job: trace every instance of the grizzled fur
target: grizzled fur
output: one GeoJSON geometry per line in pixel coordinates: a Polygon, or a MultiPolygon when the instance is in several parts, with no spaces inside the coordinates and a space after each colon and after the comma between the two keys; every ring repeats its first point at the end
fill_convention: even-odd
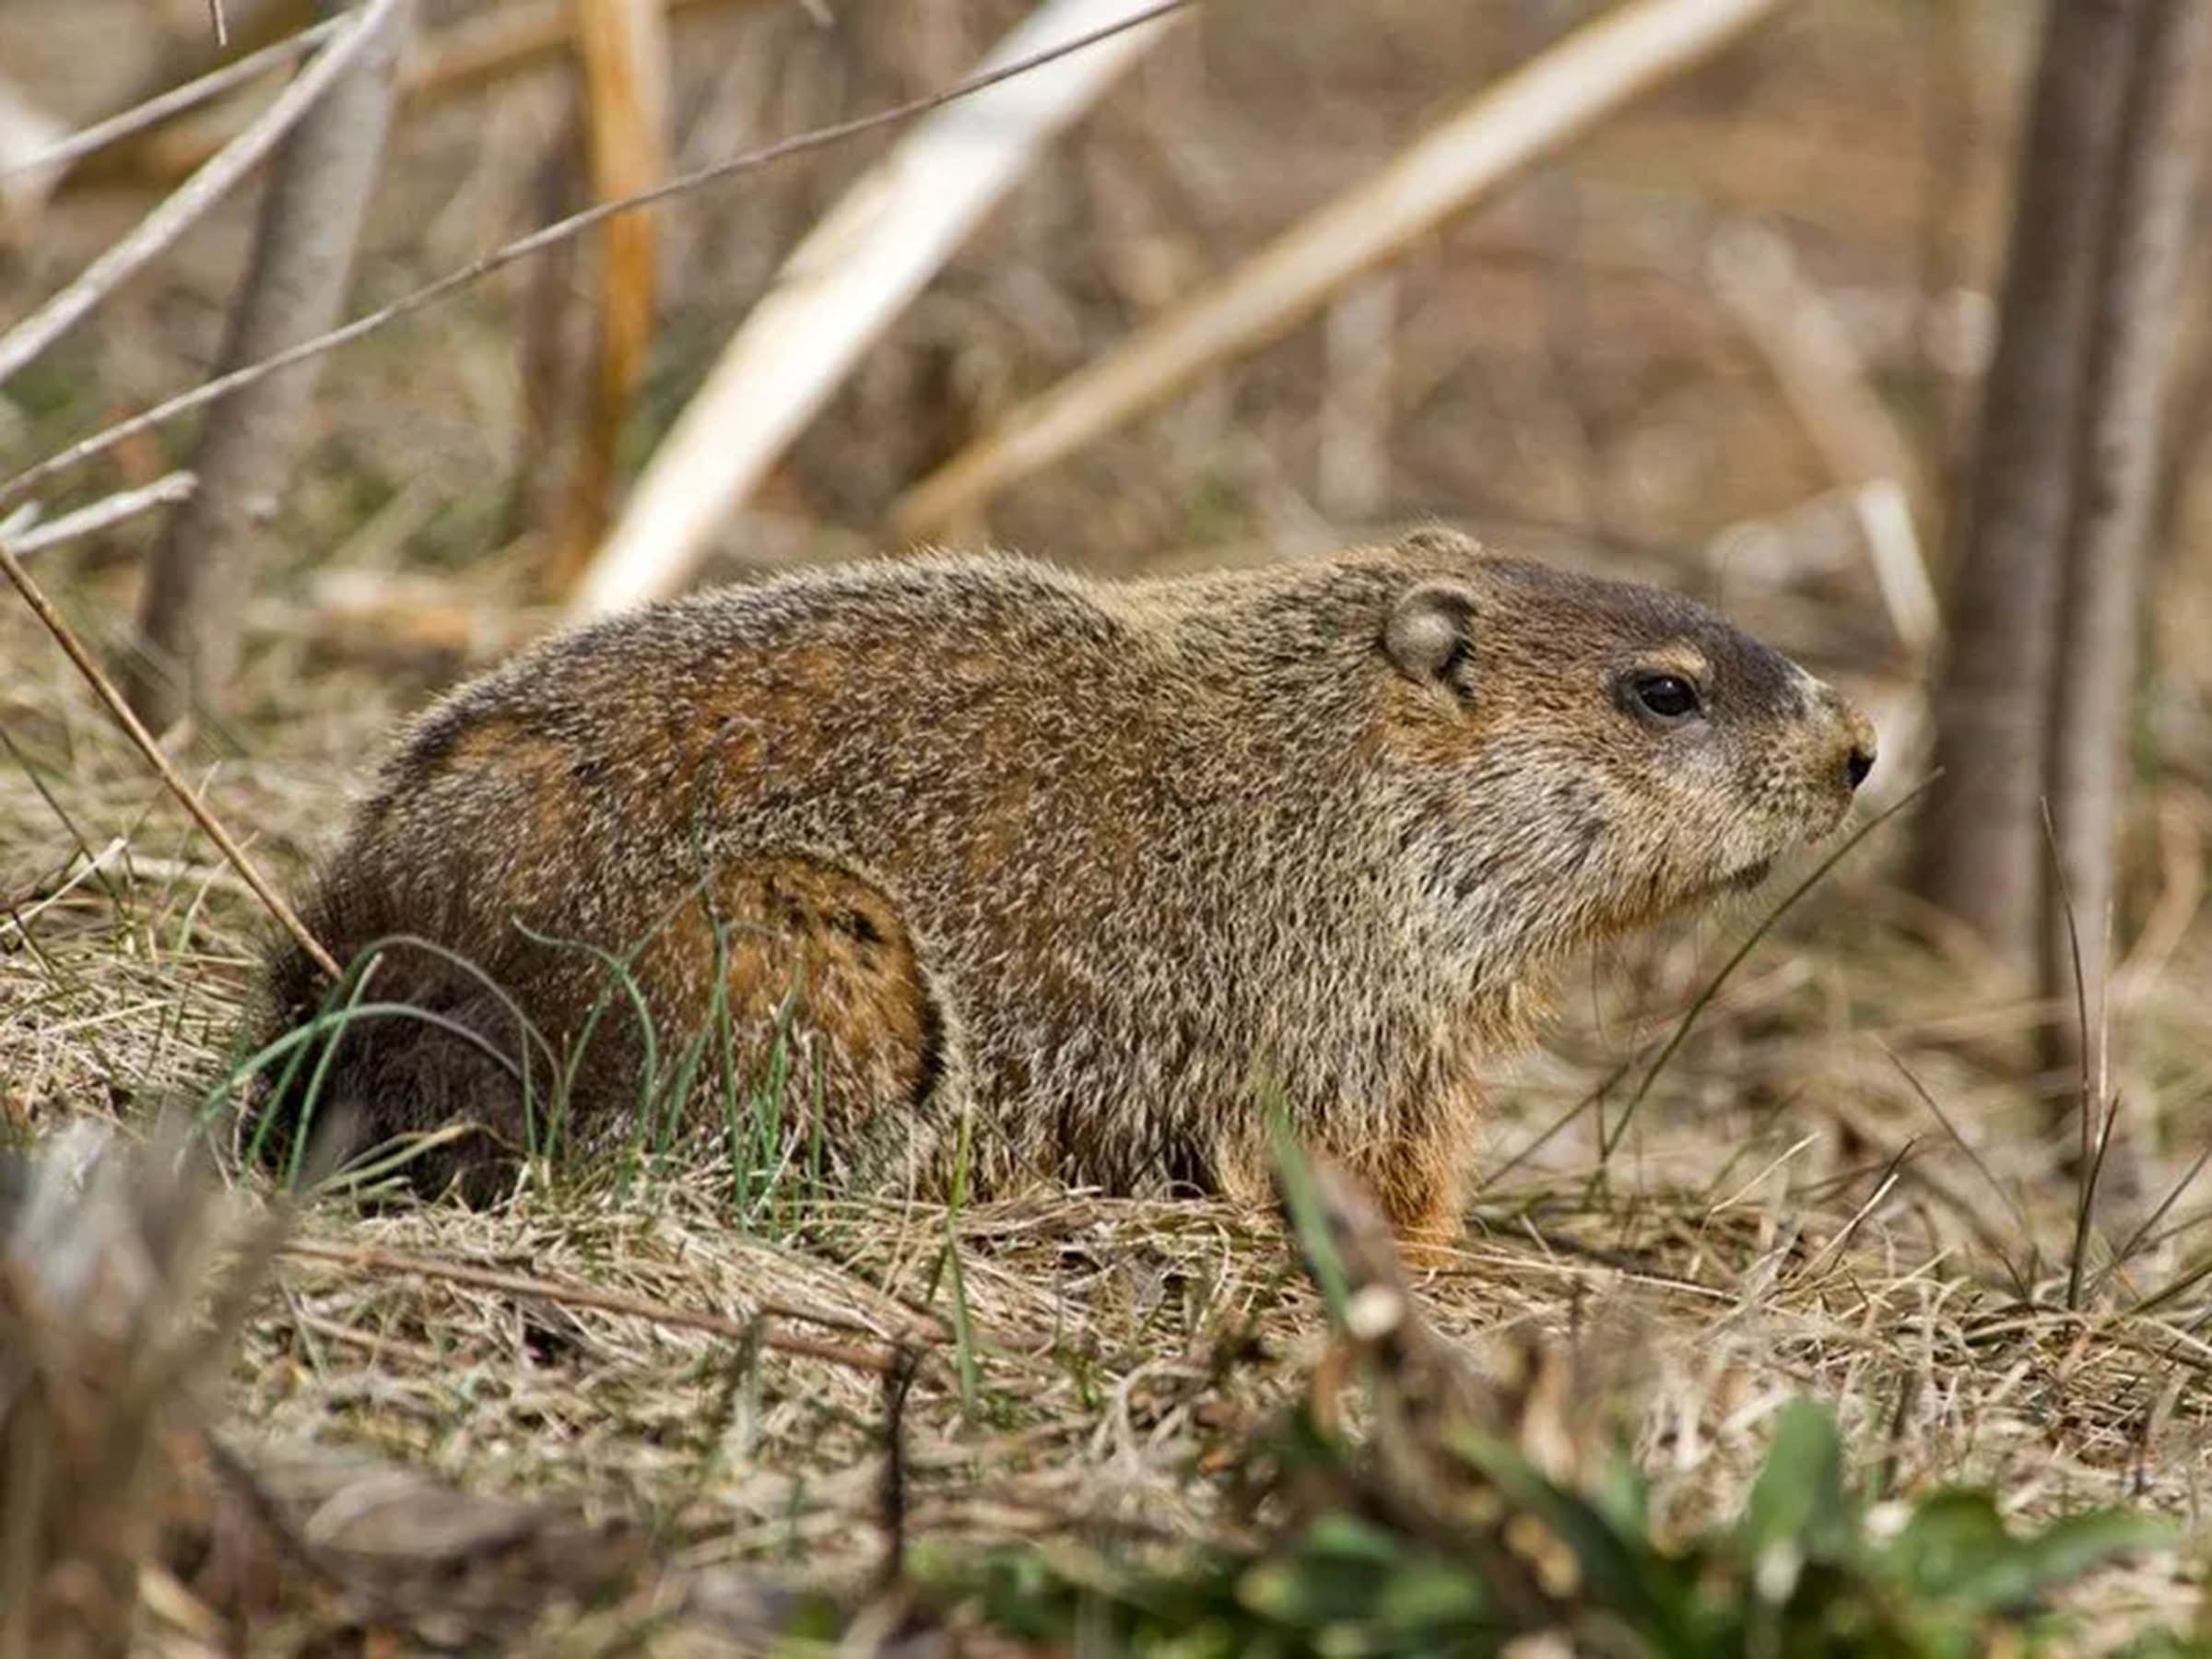
{"type": "MultiPolygon", "coordinates": [[[[530,1053],[540,1084],[602,1004],[571,1096],[574,1138],[616,1141],[651,1110],[638,1013],[605,964],[618,955],[652,1014],[659,1074],[704,1030],[708,1060],[677,1110],[712,1134],[734,1077],[758,1089],[778,1030],[790,1058],[784,1104],[853,1179],[937,1187],[965,1112],[977,1190],[1042,1177],[1124,1191],[1266,1190],[1264,1091],[1277,1090],[1298,1128],[1366,1176],[1408,1231],[1454,1220],[1486,1065],[1523,1039],[1546,971],[1577,946],[1695,905],[1835,825],[1873,754],[1870,728],[1836,693],[1685,598],[1488,556],[1459,537],[1426,532],[1395,546],[1198,578],[1101,583],[1008,557],[932,557],[835,569],[661,606],[553,639],[452,695],[413,727],[321,881],[307,919],[342,960],[393,935],[417,935],[469,959],[481,976],[415,944],[386,948],[363,996],[428,1008],[448,1023],[364,1019],[340,1043],[322,1092],[375,1136],[470,1116],[520,1146],[522,1030],[500,987],[549,1041],[530,1053]],[[1701,711],[1670,721],[1637,705],[1633,676],[1655,672],[1694,684],[1701,711]]],[[[271,970],[279,1029],[307,1018],[326,992],[289,951],[271,970]]]]}

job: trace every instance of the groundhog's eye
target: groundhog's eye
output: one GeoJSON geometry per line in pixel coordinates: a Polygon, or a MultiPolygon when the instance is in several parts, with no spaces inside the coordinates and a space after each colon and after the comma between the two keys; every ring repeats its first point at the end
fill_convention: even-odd
{"type": "Polygon", "coordinates": [[[1663,673],[1647,673],[1632,677],[1629,688],[1637,705],[1653,716],[1668,721],[1679,720],[1698,712],[1700,705],[1698,691],[1690,681],[1679,676],[1663,673]]]}

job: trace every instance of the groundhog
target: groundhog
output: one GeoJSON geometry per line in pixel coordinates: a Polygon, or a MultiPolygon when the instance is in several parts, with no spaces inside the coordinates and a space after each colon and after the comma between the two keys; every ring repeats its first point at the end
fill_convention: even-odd
{"type": "Polygon", "coordinates": [[[445,1146],[424,1164],[433,1182],[500,1171],[520,1151],[705,1140],[879,1187],[983,1194],[1041,1178],[1129,1194],[1192,1191],[1264,1199],[1271,1181],[1270,1114],[1369,1181],[1408,1236],[1456,1228],[1486,1065],[1525,1040],[1549,971],[1579,947],[1759,881],[1777,856],[1831,830],[1875,760],[1872,728],[1836,691],[1684,597],[1490,555],[1459,535],[1425,531],[1397,543],[1237,572],[1107,583],[1014,557],[929,555],[821,571],[665,604],[552,638],[444,699],[408,732],[304,910],[311,927],[342,961],[376,960],[366,980],[334,993],[296,948],[271,962],[276,1030],[351,1002],[335,1053],[298,1047],[261,1120],[287,1133],[307,1100],[348,1114],[358,1142],[474,1119],[488,1136],[445,1146]]]}

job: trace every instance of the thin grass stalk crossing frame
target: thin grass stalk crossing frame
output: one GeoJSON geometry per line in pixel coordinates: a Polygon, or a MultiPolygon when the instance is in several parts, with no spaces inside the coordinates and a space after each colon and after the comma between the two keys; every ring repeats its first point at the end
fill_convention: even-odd
{"type": "Polygon", "coordinates": [[[84,678],[122,730],[254,895],[326,978],[335,982],[344,977],[340,966],[180,774],[110,680],[21,563],[5,537],[0,535],[0,568],[84,678]]]}
{"type": "Polygon", "coordinates": [[[1780,919],[1821,881],[1864,841],[1917,800],[1936,781],[1933,773],[1895,802],[1854,830],[1776,903],[1697,994],[1642,1077],[1618,1120],[1608,1129],[1604,1121],[1602,1098],[1599,1104],[1600,1162],[1596,1175],[1602,1175],[1612,1151],[1616,1149],[1630,1123],[1705,1008],[1780,919]]]}

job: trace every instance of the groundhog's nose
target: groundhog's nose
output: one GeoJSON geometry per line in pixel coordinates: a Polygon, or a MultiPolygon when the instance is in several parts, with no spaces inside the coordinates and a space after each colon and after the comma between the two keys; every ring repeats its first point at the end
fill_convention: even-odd
{"type": "Polygon", "coordinates": [[[1871,773],[1877,756],[1877,735],[1871,724],[1860,711],[1845,702],[1843,706],[1849,745],[1844,761],[1844,775],[1848,790],[1855,792],[1871,773]]]}

